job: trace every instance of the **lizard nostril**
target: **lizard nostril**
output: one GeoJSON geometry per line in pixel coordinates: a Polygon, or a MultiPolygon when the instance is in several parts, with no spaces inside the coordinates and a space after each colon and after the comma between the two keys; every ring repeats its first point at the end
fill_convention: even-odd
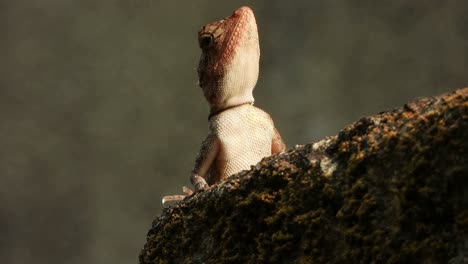
{"type": "Polygon", "coordinates": [[[211,47],[213,45],[213,41],[214,41],[213,35],[209,34],[204,34],[199,37],[199,44],[200,48],[205,49],[211,47]]]}

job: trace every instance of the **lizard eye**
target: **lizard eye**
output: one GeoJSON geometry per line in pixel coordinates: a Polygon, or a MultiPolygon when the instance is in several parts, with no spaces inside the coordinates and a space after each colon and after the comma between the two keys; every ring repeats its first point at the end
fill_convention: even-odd
{"type": "Polygon", "coordinates": [[[201,49],[205,49],[209,48],[213,45],[214,39],[212,34],[204,34],[199,37],[199,45],[201,49]]]}

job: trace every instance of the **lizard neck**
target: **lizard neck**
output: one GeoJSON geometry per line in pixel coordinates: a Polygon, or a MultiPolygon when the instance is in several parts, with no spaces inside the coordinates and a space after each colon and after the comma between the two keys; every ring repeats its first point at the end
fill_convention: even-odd
{"type": "Polygon", "coordinates": [[[230,106],[225,108],[219,109],[217,110],[212,108],[208,117],[208,121],[209,120],[213,117],[227,110],[239,107],[245,105],[252,105],[255,103],[252,101],[250,102],[246,102],[230,106]]]}

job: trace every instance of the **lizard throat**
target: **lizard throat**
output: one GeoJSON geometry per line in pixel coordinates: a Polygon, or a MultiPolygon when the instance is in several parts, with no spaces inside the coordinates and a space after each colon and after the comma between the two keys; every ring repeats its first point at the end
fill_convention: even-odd
{"type": "Polygon", "coordinates": [[[245,105],[250,104],[248,105],[252,105],[255,103],[253,102],[246,102],[242,103],[234,105],[221,109],[214,111],[212,110],[208,117],[208,121],[209,120],[213,117],[227,110],[239,107],[245,105]]]}

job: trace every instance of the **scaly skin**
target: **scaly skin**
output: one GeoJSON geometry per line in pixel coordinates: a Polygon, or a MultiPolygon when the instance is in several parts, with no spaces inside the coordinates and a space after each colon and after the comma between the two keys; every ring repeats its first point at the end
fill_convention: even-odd
{"type": "Polygon", "coordinates": [[[262,158],[278,152],[284,150],[285,146],[270,117],[267,113],[258,108],[253,106],[254,99],[252,93],[258,78],[260,53],[256,21],[252,10],[248,7],[240,7],[230,16],[222,20],[204,26],[198,33],[199,42],[202,52],[198,69],[199,83],[211,108],[211,114],[209,120],[209,134],[203,143],[191,175],[191,181],[196,190],[203,189],[220,181],[230,175],[246,169],[260,161],[262,158]]]}
{"type": "MultiPolygon", "coordinates": [[[[238,172],[248,169],[265,157],[282,151],[286,148],[270,117],[267,113],[253,105],[254,101],[252,93],[258,78],[260,53],[256,21],[252,10],[248,7],[240,7],[230,16],[222,20],[203,26],[198,33],[199,44],[202,52],[198,68],[199,84],[211,108],[209,119],[209,134],[203,142],[195,163],[190,179],[196,190],[205,189],[238,172]]],[[[165,197],[162,201],[178,200],[184,196],[165,197]]],[[[192,194],[189,190],[185,189],[186,194],[192,194]]]]}

